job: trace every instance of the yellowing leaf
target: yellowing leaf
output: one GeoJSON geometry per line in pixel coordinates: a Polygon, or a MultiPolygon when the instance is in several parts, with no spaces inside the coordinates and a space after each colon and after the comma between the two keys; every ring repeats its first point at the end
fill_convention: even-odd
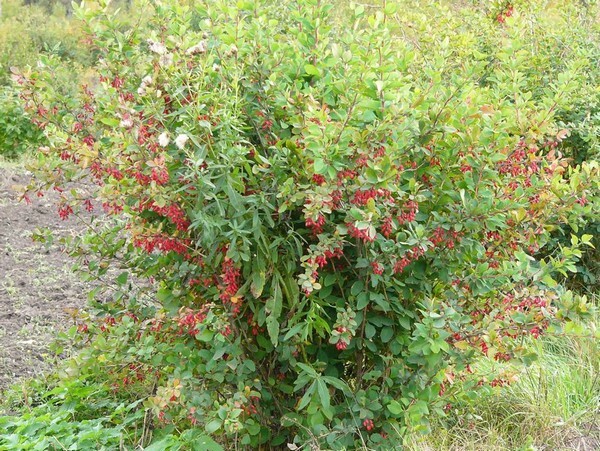
{"type": "Polygon", "coordinates": [[[469,344],[468,342],[464,340],[462,340],[454,342],[454,346],[458,349],[462,350],[466,350],[469,346],[469,344]]]}

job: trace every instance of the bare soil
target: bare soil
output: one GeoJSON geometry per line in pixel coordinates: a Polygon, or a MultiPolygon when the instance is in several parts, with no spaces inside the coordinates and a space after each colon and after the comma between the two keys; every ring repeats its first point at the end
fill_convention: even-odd
{"type": "Polygon", "coordinates": [[[58,237],[76,233],[81,229],[73,220],[62,221],[59,217],[53,200],[55,194],[50,193],[41,198],[31,198],[31,206],[19,201],[19,188],[28,184],[30,175],[18,165],[0,163],[0,391],[21,378],[37,376],[51,367],[49,344],[58,331],[72,325],[74,312],[85,305],[87,291],[85,286],[71,270],[72,262],[57,243],[47,248],[31,238],[36,228],[50,228],[58,237]]]}

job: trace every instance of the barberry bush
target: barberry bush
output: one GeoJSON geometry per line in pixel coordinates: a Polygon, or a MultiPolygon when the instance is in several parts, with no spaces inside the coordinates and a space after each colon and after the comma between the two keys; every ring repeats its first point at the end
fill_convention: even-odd
{"type": "Polygon", "coordinates": [[[466,43],[481,42],[467,28],[453,44],[448,36],[423,46],[403,34],[402,13],[395,2],[366,12],[364,6],[353,7],[351,23],[338,26],[330,19],[332,7],[315,0],[212,2],[156,2],[139,4],[140,19],[134,27],[122,27],[118,13],[102,7],[77,10],[88,26],[89,41],[99,55],[96,83],[84,86],[77,95],[61,91],[59,65],[47,56],[38,69],[16,75],[28,108],[48,138],[50,145],[40,150],[38,177],[29,196],[53,189],[62,194],[57,213],[65,218],[76,214],[89,224],[90,234],[71,243],[90,277],[106,278],[116,268],[118,275],[107,288],[111,298],[95,304],[96,317],[82,317],[68,335],[85,347],[67,366],[64,377],[93,381],[111,389],[113,397],[134,402],[146,415],[137,417],[140,445],[187,430],[203,431],[224,446],[274,447],[291,444],[338,449],[370,448],[391,449],[409,432],[427,431],[431,415],[441,415],[457,400],[474,396],[478,386],[506,384],[501,375],[474,376],[471,364],[482,356],[501,361],[529,361],[523,341],[569,326],[588,313],[586,299],[565,291],[555,278],[570,271],[592,237],[587,234],[536,259],[562,223],[577,227],[597,212],[598,163],[570,166],[560,151],[568,132],[555,121],[555,112],[577,88],[591,61],[577,54],[555,70],[555,76],[542,87],[525,74],[531,68],[507,30],[521,25],[518,8],[486,12],[476,17],[491,31],[490,43],[468,54],[466,43]]]}

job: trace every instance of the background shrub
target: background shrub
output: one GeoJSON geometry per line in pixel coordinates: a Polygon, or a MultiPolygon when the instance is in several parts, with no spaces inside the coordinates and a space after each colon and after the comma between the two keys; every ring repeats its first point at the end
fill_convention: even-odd
{"type": "Polygon", "coordinates": [[[5,89],[0,90],[0,155],[7,158],[14,158],[22,154],[33,147],[43,142],[43,132],[30,121],[29,117],[25,114],[16,94],[12,89],[5,89]]]}
{"type": "MultiPolygon", "coordinates": [[[[67,19],[64,9],[57,9],[51,15],[44,8],[37,6],[26,6],[19,2],[9,2],[4,7],[3,14],[0,18],[0,84],[8,84],[10,80],[10,67],[20,67],[31,66],[36,64],[40,54],[53,54],[68,62],[81,66],[88,66],[92,63],[93,54],[81,47],[80,42],[84,37],[81,31],[79,22],[67,19]]],[[[73,77],[82,72],[81,68],[74,67],[73,77]]]]}
{"type": "Polygon", "coordinates": [[[94,54],[81,48],[80,42],[83,38],[79,22],[71,20],[66,16],[66,11],[61,2],[52,2],[43,7],[39,5],[27,5],[19,1],[3,2],[0,20],[0,155],[9,158],[15,158],[27,151],[35,150],[43,141],[39,127],[31,123],[11,85],[11,75],[14,69],[36,65],[41,55],[54,55],[59,58],[66,69],[62,82],[66,91],[73,88],[86,77],[86,67],[90,67],[94,54]]]}

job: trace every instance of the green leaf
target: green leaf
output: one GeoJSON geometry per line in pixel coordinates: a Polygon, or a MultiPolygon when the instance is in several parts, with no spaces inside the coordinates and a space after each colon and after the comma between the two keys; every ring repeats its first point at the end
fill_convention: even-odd
{"type": "Polygon", "coordinates": [[[261,428],[259,423],[253,422],[251,423],[249,419],[246,423],[246,430],[247,428],[249,434],[252,435],[258,435],[260,432],[261,428]]]}
{"type": "Polygon", "coordinates": [[[306,364],[299,362],[298,361],[297,366],[300,368],[306,373],[315,379],[319,377],[316,371],[310,366],[306,364]]]}
{"type": "Polygon", "coordinates": [[[264,271],[255,271],[252,275],[252,280],[250,288],[252,294],[255,298],[259,298],[263,291],[265,283],[265,278],[266,276],[264,271]]]}
{"type": "Polygon", "coordinates": [[[379,178],[377,172],[373,169],[368,167],[365,171],[365,177],[368,183],[375,184],[379,183],[379,178]]]}
{"type": "Polygon", "coordinates": [[[110,118],[106,117],[100,119],[100,122],[111,127],[115,127],[119,126],[120,122],[120,120],[115,118],[110,118]]]}
{"type": "Polygon", "coordinates": [[[326,382],[328,384],[345,393],[348,393],[350,390],[347,384],[343,381],[337,378],[330,376],[322,376],[322,380],[326,382]]]}
{"type": "Polygon", "coordinates": [[[168,435],[168,436],[157,442],[155,442],[148,446],[144,448],[145,450],[154,451],[161,451],[167,449],[173,449],[174,441],[175,441],[173,436],[172,435],[168,435]]]}
{"type": "Polygon", "coordinates": [[[327,170],[327,166],[322,158],[315,158],[314,163],[314,172],[318,174],[324,174],[327,170]]]}
{"type": "Polygon", "coordinates": [[[266,321],[267,329],[270,338],[273,345],[276,347],[278,343],[280,326],[279,320],[282,310],[283,298],[280,284],[281,280],[281,276],[277,276],[273,282],[272,297],[266,302],[265,309],[268,314],[266,321]]]}
{"type": "Polygon", "coordinates": [[[369,303],[369,296],[367,292],[362,292],[357,298],[356,308],[357,310],[361,310],[365,308],[369,303]]]}
{"type": "Polygon", "coordinates": [[[384,327],[381,332],[381,336],[380,337],[383,343],[387,343],[388,342],[392,339],[394,332],[393,328],[389,327],[384,327]]]}
{"type": "Polygon", "coordinates": [[[405,409],[404,408],[398,401],[394,400],[393,400],[387,405],[387,409],[394,415],[399,415],[403,413],[405,409]]]}
{"type": "Polygon", "coordinates": [[[360,280],[359,280],[355,282],[354,283],[351,288],[351,295],[356,296],[362,291],[364,290],[364,283],[360,280]]]}
{"type": "Polygon", "coordinates": [[[592,242],[590,241],[593,239],[593,235],[588,234],[584,234],[583,236],[582,234],[581,241],[582,243],[593,248],[595,248],[592,242]]]}
{"type": "Polygon", "coordinates": [[[327,388],[325,383],[320,379],[319,379],[315,382],[317,382],[318,393],[322,404],[325,409],[329,409],[330,405],[330,394],[328,389],[327,388]]]}
{"type": "Polygon", "coordinates": [[[190,444],[193,451],[222,451],[225,449],[210,437],[206,435],[197,429],[192,429],[192,433],[186,434],[187,431],[182,434],[182,437],[190,444]]]}
{"type": "Polygon", "coordinates": [[[118,285],[123,285],[127,282],[128,276],[128,272],[122,272],[116,279],[116,281],[118,285]]]}
{"type": "Polygon", "coordinates": [[[211,434],[215,432],[220,429],[222,425],[222,421],[219,419],[214,419],[205,425],[205,431],[211,434]]]}
{"type": "Polygon", "coordinates": [[[552,277],[550,274],[545,274],[542,279],[542,282],[549,287],[552,288],[556,287],[558,284],[552,277]]]}
{"type": "Polygon", "coordinates": [[[303,67],[305,68],[305,72],[309,75],[315,76],[319,76],[319,71],[317,67],[311,64],[307,64],[303,67]]]}
{"type": "Polygon", "coordinates": [[[287,341],[291,338],[296,335],[306,327],[306,323],[299,323],[292,327],[286,334],[283,339],[283,341],[287,341]]]}
{"type": "Polygon", "coordinates": [[[316,389],[316,382],[318,381],[314,381],[307,390],[300,401],[300,402],[298,406],[298,410],[301,410],[309,404],[312,398],[312,396],[316,389]]]}
{"type": "Polygon", "coordinates": [[[273,316],[269,316],[266,320],[267,331],[269,335],[270,340],[274,347],[277,347],[279,338],[280,324],[273,316]]]}
{"type": "Polygon", "coordinates": [[[374,337],[376,332],[376,328],[372,325],[373,324],[367,323],[365,327],[365,337],[368,339],[370,339],[374,337]]]}

